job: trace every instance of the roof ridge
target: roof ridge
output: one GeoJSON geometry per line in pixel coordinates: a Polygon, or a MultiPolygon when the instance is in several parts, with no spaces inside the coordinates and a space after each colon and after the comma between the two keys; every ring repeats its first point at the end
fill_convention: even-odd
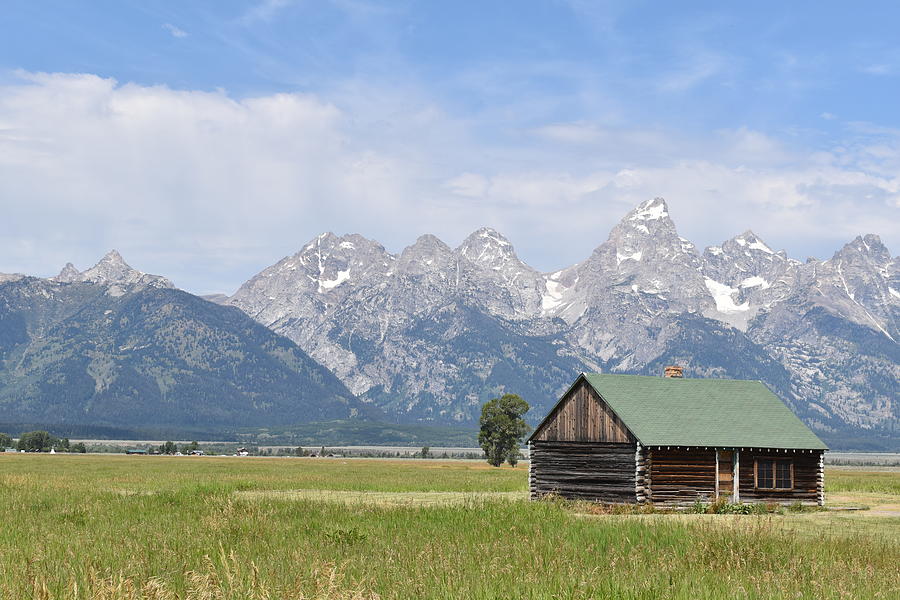
{"type": "Polygon", "coordinates": [[[756,379],[721,378],[711,377],[669,377],[650,375],[627,373],[613,373],[589,372],[582,375],[589,376],[614,377],[626,377],[643,378],[661,381],[675,380],[682,381],[697,381],[726,382],[730,381],[737,382],[749,382],[766,384],[762,380],[756,379]]]}

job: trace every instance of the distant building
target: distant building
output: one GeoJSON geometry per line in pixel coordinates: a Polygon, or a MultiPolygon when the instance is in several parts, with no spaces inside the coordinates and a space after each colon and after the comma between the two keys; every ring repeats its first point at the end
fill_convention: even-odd
{"type": "Polygon", "coordinates": [[[617,503],[652,503],[662,505],[680,505],[726,497],[734,501],[824,504],[824,443],[759,381],[683,378],[681,367],[665,367],[665,377],[600,374],[581,374],[528,439],[531,458],[529,484],[532,499],[553,493],[568,498],[617,503]]]}
{"type": "Polygon", "coordinates": [[[146,455],[148,454],[148,450],[142,449],[127,449],[125,454],[132,455],[146,455]]]}

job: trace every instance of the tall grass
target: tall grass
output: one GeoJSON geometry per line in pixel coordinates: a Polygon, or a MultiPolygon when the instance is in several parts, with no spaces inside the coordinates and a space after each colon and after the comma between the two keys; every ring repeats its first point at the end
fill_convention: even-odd
{"type": "Polygon", "coordinates": [[[826,492],[859,492],[896,495],[900,497],[900,477],[897,472],[872,470],[846,469],[839,467],[835,467],[827,470],[826,475],[826,492]]]}
{"type": "Polygon", "coordinates": [[[235,493],[250,490],[323,489],[393,491],[513,491],[525,489],[524,469],[488,469],[475,464],[424,461],[250,460],[204,458],[0,456],[0,598],[19,599],[328,599],[667,598],[892,598],[900,578],[900,550],[879,537],[846,536],[796,537],[782,524],[787,517],[747,516],[725,530],[710,517],[674,520],[577,516],[560,503],[516,501],[482,502],[415,507],[324,502],[304,497],[235,493]]]}

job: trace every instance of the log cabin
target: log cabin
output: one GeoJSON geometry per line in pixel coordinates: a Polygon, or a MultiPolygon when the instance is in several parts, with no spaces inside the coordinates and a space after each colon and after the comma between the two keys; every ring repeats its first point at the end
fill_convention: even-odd
{"type": "Polygon", "coordinates": [[[528,438],[530,498],[535,499],[548,495],[607,503],[651,503],[664,506],[677,506],[725,498],[732,502],[796,503],[824,505],[824,443],[776,396],[760,381],[684,378],[682,367],[665,367],[665,377],[606,374],[581,374],[528,438]]]}

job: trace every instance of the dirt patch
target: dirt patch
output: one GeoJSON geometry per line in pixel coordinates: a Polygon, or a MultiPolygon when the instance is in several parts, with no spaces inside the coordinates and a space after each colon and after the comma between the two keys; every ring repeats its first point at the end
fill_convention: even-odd
{"type": "Polygon", "coordinates": [[[866,514],[873,516],[900,517],[900,504],[883,504],[872,507],[866,514]]]}

